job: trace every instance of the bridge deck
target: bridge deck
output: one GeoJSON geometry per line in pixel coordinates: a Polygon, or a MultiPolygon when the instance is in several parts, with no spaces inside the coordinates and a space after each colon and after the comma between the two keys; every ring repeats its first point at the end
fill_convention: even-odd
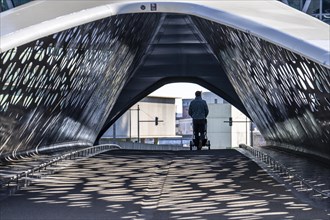
{"type": "Polygon", "coordinates": [[[56,174],[38,180],[32,185],[21,191],[16,195],[0,201],[0,219],[74,219],[191,219],[329,219],[329,214],[324,209],[316,208],[298,199],[282,185],[277,182],[272,178],[253,161],[234,150],[192,151],[161,151],[157,152],[147,151],[124,151],[120,150],[106,153],[78,162],[56,174]]]}

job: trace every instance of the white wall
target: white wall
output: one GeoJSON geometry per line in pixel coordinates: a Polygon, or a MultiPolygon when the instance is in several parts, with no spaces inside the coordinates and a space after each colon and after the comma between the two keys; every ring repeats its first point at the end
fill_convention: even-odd
{"type": "MultiPolygon", "coordinates": [[[[140,138],[157,137],[175,137],[175,116],[176,108],[175,104],[155,103],[140,102],[133,106],[132,109],[137,109],[138,104],[140,108],[140,121],[154,121],[156,116],[160,120],[164,121],[159,123],[157,127],[154,122],[140,122],[140,138]]],[[[133,137],[137,137],[137,111],[132,111],[131,117],[132,123],[131,131],[133,137]]]]}
{"type": "Polygon", "coordinates": [[[140,109],[139,113],[140,127],[140,138],[152,138],[171,137],[175,136],[175,120],[176,109],[175,102],[171,103],[161,103],[161,97],[159,102],[140,102],[131,107],[131,109],[123,114],[106,132],[103,136],[105,138],[113,137],[114,126],[116,129],[116,138],[128,138],[137,139],[138,135],[138,127],[137,112],[138,104],[140,109]],[[155,124],[155,117],[158,117],[159,122],[157,126],[155,124]],[[143,121],[151,121],[149,122],[141,122],[143,121]]]}
{"type": "Polygon", "coordinates": [[[223,149],[227,148],[231,146],[231,127],[227,124],[229,123],[224,123],[224,121],[228,121],[231,114],[231,108],[230,104],[208,104],[209,110],[209,114],[207,118],[208,122],[207,129],[208,138],[210,141],[211,145],[211,149],[223,149]]]}
{"type": "Polygon", "coordinates": [[[247,117],[233,106],[229,104],[208,104],[209,109],[208,124],[208,138],[210,141],[212,149],[223,149],[233,147],[238,147],[242,143],[246,143],[250,144],[250,122],[246,123],[247,117]],[[223,121],[229,121],[229,117],[232,117],[233,121],[234,121],[232,126],[229,126],[229,123],[223,121]]]}
{"type": "Polygon", "coordinates": [[[250,119],[246,117],[246,116],[233,106],[231,106],[231,116],[234,122],[233,121],[232,132],[232,138],[231,143],[232,141],[232,147],[238,147],[240,143],[241,144],[243,143],[249,145],[250,145],[250,134],[251,136],[250,130],[251,122],[250,124],[250,119]]]}

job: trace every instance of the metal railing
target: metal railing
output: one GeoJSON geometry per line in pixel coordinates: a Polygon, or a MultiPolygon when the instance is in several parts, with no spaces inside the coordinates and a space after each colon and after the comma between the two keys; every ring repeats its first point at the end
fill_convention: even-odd
{"type": "Polygon", "coordinates": [[[57,156],[50,160],[42,163],[37,166],[21,172],[14,175],[10,178],[4,181],[0,184],[0,188],[8,187],[8,188],[13,184],[17,186],[19,186],[19,181],[24,178],[26,179],[31,176],[34,176],[34,174],[41,171],[42,170],[46,170],[47,168],[48,167],[58,163],[65,160],[76,160],[83,159],[89,157],[95,156],[96,155],[107,151],[121,148],[117,145],[113,144],[102,144],[104,145],[99,145],[73,151],[69,152],[67,152],[59,156],[57,156]]]}
{"type": "Polygon", "coordinates": [[[277,161],[273,158],[265,153],[258,150],[250,146],[244,145],[246,144],[240,144],[239,147],[246,150],[251,154],[257,159],[267,165],[272,171],[276,173],[279,177],[284,178],[284,181],[289,181],[294,184],[294,188],[298,191],[303,192],[312,192],[312,193],[314,197],[318,197],[326,199],[330,199],[330,192],[327,190],[323,190],[314,185],[311,184],[305,179],[288,168],[284,165],[277,161]]]}

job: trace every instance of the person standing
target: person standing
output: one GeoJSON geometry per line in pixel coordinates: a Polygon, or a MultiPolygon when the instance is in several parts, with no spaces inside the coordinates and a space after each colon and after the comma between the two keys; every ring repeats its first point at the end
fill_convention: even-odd
{"type": "Polygon", "coordinates": [[[188,114],[191,116],[193,121],[193,125],[194,143],[198,150],[200,150],[205,143],[205,134],[206,130],[207,118],[209,111],[206,101],[202,99],[201,95],[201,91],[196,91],[195,94],[195,99],[190,102],[188,114]]]}

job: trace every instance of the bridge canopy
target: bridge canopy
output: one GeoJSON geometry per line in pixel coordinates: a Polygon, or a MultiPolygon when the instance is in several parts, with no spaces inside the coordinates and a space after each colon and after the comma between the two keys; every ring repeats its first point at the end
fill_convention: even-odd
{"type": "Polygon", "coordinates": [[[2,156],[15,155],[21,152],[33,152],[61,147],[67,144],[92,145],[121,114],[147,94],[167,83],[174,82],[193,82],[201,85],[221,96],[250,117],[257,125],[268,142],[329,159],[330,125],[329,121],[330,101],[330,36],[329,25],[275,0],[261,1],[242,0],[238,1],[87,1],[59,1],[45,0],[31,2],[1,13],[0,51],[1,55],[1,127],[4,131],[1,135],[0,152],[2,156]]]}
{"type": "Polygon", "coordinates": [[[169,0],[165,1],[108,1],[104,0],[96,1],[86,0],[78,2],[70,0],[62,1],[43,0],[39,1],[33,1],[29,3],[5,12],[1,13],[1,36],[2,42],[0,51],[4,51],[39,38],[83,24],[114,15],[132,13],[148,13],[153,12],[180,13],[193,15],[217,22],[247,32],[288,49],[307,56],[311,59],[316,59],[321,63],[330,66],[329,50],[330,46],[329,39],[329,25],[315,18],[313,18],[276,0],[257,1],[245,0],[236,0],[230,1],[226,0],[208,1],[173,1],[169,0]]]}

